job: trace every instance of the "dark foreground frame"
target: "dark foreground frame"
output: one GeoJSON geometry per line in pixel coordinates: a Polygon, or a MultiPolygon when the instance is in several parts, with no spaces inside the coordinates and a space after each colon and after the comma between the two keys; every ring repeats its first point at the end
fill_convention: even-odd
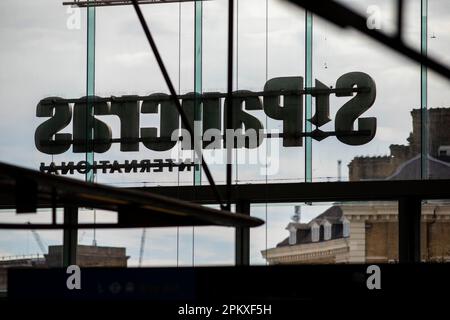
{"type": "Polygon", "coordinates": [[[76,263],[77,235],[79,229],[87,228],[106,229],[160,227],[189,226],[205,226],[252,227],[264,224],[262,220],[245,215],[222,210],[218,210],[174,198],[158,195],[148,192],[119,188],[46,174],[36,171],[7,164],[0,163],[0,209],[14,209],[17,214],[36,213],[38,208],[52,208],[52,223],[40,224],[34,224],[0,223],[0,229],[59,229],[64,230],[63,237],[63,265],[68,266],[76,263]],[[78,211],[79,207],[102,209],[117,212],[118,223],[78,223],[78,211]],[[64,208],[64,216],[63,223],[57,223],[57,208],[64,208]]]}
{"type": "MultiPolygon", "coordinates": [[[[254,302],[264,304],[282,301],[291,303],[294,301],[330,303],[338,301],[364,301],[373,303],[379,299],[388,302],[398,303],[400,299],[408,298],[434,301],[447,299],[446,292],[450,286],[450,277],[447,264],[389,264],[379,265],[380,287],[374,288],[367,285],[371,275],[368,271],[368,265],[357,264],[353,265],[311,265],[277,266],[225,267],[166,268],[87,268],[81,270],[81,290],[68,290],[66,284],[67,274],[65,269],[13,269],[9,271],[8,301],[34,301],[46,300],[59,301],[144,301],[147,305],[168,303],[174,305],[209,303],[213,304],[254,302]]],[[[345,303],[342,310],[347,309],[345,303]]]]}
{"type": "MultiPolygon", "coordinates": [[[[420,226],[422,201],[427,200],[450,199],[450,180],[430,180],[390,181],[382,181],[340,182],[312,183],[258,184],[232,185],[231,202],[236,204],[238,212],[250,215],[250,204],[255,203],[335,202],[354,201],[398,201],[399,239],[399,259],[400,263],[420,262],[420,226]]],[[[138,188],[138,190],[151,192],[170,197],[178,197],[183,200],[205,204],[211,204],[215,203],[214,195],[208,186],[183,186],[181,187],[164,187],[138,188]]],[[[236,237],[236,265],[249,265],[250,232],[248,228],[237,228],[236,237]]],[[[225,192],[226,185],[218,187],[219,192],[225,192]]]]}

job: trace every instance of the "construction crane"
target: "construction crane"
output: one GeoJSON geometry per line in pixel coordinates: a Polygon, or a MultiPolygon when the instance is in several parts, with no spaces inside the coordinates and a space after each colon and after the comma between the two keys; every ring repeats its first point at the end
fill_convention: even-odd
{"type": "Polygon", "coordinates": [[[35,240],[39,247],[43,255],[45,255],[47,250],[46,251],[46,247],[43,242],[40,236],[35,229],[31,229],[31,231],[35,239],[35,240]]]}
{"type": "Polygon", "coordinates": [[[142,265],[143,258],[144,252],[145,243],[146,233],[146,229],[144,228],[142,232],[140,247],[139,260],[138,266],[141,267],[142,265]]]}

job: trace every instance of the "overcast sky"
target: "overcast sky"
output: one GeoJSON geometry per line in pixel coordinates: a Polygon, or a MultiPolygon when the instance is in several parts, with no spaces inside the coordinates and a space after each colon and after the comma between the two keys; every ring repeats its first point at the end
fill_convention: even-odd
{"type": "MultiPolygon", "coordinates": [[[[69,30],[66,23],[70,15],[60,0],[1,0],[0,5],[0,96],[3,106],[0,110],[0,160],[36,169],[41,162],[50,162],[52,157],[38,152],[34,145],[34,130],[44,119],[35,117],[36,105],[41,99],[52,96],[77,99],[85,94],[86,62],[86,22],[84,8],[81,12],[81,29],[69,30]]],[[[405,144],[411,128],[411,110],[420,106],[420,67],[354,31],[339,29],[315,17],[313,76],[331,87],[341,75],[353,71],[364,71],[376,81],[377,95],[375,105],[363,115],[377,117],[377,136],[369,144],[357,147],[344,145],[332,137],[313,144],[313,176],[316,181],[335,180],[337,159],[343,161],[343,175],[347,177],[347,165],[353,157],[361,155],[387,155],[390,143],[405,144]]],[[[281,0],[269,0],[268,31],[266,35],[265,0],[239,0],[238,5],[236,72],[235,89],[262,90],[267,79],[282,76],[304,76],[304,11],[281,0]],[[266,36],[269,44],[266,57],[266,36]]],[[[99,96],[134,94],[144,95],[168,91],[131,6],[103,8],[97,9],[96,92],[99,96]]],[[[193,21],[193,3],[143,6],[144,12],[175,86],[182,93],[193,92],[193,21]],[[179,45],[179,19],[181,19],[181,49],[179,45]]],[[[211,0],[203,4],[203,91],[226,91],[227,57],[227,0],[211,0]]],[[[207,229],[195,232],[196,260],[206,263],[233,263],[233,229],[207,229]]],[[[450,1],[429,0],[429,54],[450,65],[450,1]]],[[[146,264],[166,263],[173,264],[176,257],[176,229],[149,231],[146,264]]],[[[280,172],[268,180],[304,179],[304,148],[280,148],[280,172]]],[[[0,231],[0,255],[39,252],[28,231],[19,233],[0,231]],[[11,243],[11,234],[17,240],[11,243]]],[[[268,247],[273,246],[288,234],[284,229],[293,212],[293,204],[269,207],[268,247]]],[[[148,175],[98,175],[98,181],[118,185],[175,183],[179,175],[153,173],[148,175]]],[[[141,230],[113,232],[98,232],[99,244],[112,245],[126,245],[132,257],[132,263],[136,263],[141,230]]],[[[380,11],[382,28],[388,32],[393,30],[394,5],[391,0],[344,1],[365,15],[370,5],[377,5],[380,11]]],[[[407,3],[406,41],[417,49],[420,45],[420,0],[411,0],[407,3]]],[[[429,107],[450,107],[449,82],[431,73],[429,81],[429,107]]],[[[121,153],[116,144],[107,153],[95,156],[100,160],[162,158],[170,157],[170,153],[157,153],[145,149],[142,144],[138,153],[121,153]]],[[[192,230],[181,230],[180,260],[188,265],[192,255],[192,230]]],[[[240,166],[236,174],[241,183],[265,179],[258,166],[240,166]]],[[[252,260],[262,262],[260,251],[266,244],[265,228],[252,232],[252,260]]],[[[54,157],[55,162],[81,160],[83,155],[75,155],[70,151],[54,157]]],[[[61,233],[43,232],[42,236],[48,244],[61,243],[61,233]]],[[[331,118],[349,98],[331,98],[331,118]]],[[[119,121],[114,117],[103,117],[113,129],[113,136],[119,137],[119,121]]],[[[224,180],[225,166],[212,166],[216,181],[224,180]]],[[[304,216],[305,222],[325,207],[317,205],[304,216]]],[[[141,117],[142,126],[154,123],[157,118],[147,115],[141,117]]],[[[266,207],[254,208],[255,215],[265,217],[266,207]]],[[[88,230],[83,237],[84,244],[92,242],[92,232],[88,230]]],[[[191,174],[180,174],[181,181],[191,182],[191,174]]],[[[280,122],[268,120],[270,128],[280,128],[280,122]]],[[[266,117],[261,110],[256,114],[264,124],[266,117]]],[[[334,130],[333,121],[321,129],[334,130]]],[[[63,132],[71,132],[70,126],[63,132]]]]}

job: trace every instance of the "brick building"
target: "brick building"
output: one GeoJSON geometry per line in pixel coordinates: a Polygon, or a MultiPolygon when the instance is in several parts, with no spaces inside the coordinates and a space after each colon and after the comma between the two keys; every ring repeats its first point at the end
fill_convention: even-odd
{"type": "MultiPolygon", "coordinates": [[[[289,232],[289,237],[278,243],[276,247],[262,251],[263,257],[271,264],[334,263],[386,263],[398,261],[398,217],[397,202],[376,202],[374,203],[358,203],[334,205],[319,216],[308,223],[290,223],[286,228],[289,232]]],[[[450,262],[450,202],[434,201],[423,204],[422,212],[421,235],[421,252],[423,261],[440,262],[450,262]]]]}
{"type": "MultiPolygon", "coordinates": [[[[81,267],[127,267],[127,261],[129,257],[126,254],[126,248],[122,247],[110,247],[94,246],[78,245],[77,250],[77,264],[81,267]]],[[[60,267],[63,257],[63,246],[49,246],[47,255],[45,255],[46,262],[48,267],[60,267]]]]}
{"type": "MultiPolygon", "coordinates": [[[[398,210],[396,202],[362,203],[336,204],[308,223],[289,223],[286,229],[289,231],[289,237],[277,244],[275,248],[262,251],[263,257],[271,264],[332,263],[385,263],[398,261],[398,210]]],[[[408,139],[409,145],[390,145],[391,156],[375,157],[355,157],[349,165],[350,181],[365,180],[402,180],[421,179],[421,130],[420,123],[421,111],[416,109],[411,112],[413,120],[413,130],[408,139]]],[[[421,252],[423,261],[450,261],[450,202],[444,200],[424,203],[422,209],[421,238],[421,252]]],[[[450,179],[450,108],[428,109],[428,151],[426,165],[429,179],[450,179]]]]}
{"type": "MultiPolygon", "coordinates": [[[[62,251],[63,247],[61,245],[57,246],[48,246],[48,253],[43,256],[6,257],[0,258],[0,293],[6,290],[7,286],[7,268],[55,268],[62,266],[62,251]]],[[[127,262],[129,258],[126,254],[126,248],[120,247],[110,247],[94,246],[78,245],[77,250],[77,264],[81,267],[127,267],[127,262]]]]}
{"type": "MultiPolygon", "coordinates": [[[[384,179],[394,174],[399,167],[406,162],[420,155],[421,151],[421,109],[415,109],[411,111],[413,125],[412,126],[413,130],[407,140],[409,145],[390,145],[390,156],[361,157],[356,157],[349,163],[349,175],[350,181],[384,179]]],[[[450,163],[450,132],[449,128],[450,120],[450,108],[436,108],[428,110],[428,119],[427,142],[429,153],[429,158],[433,161],[437,160],[440,161],[450,163]]],[[[444,178],[433,172],[431,167],[429,171],[429,178],[437,179],[444,178]]],[[[420,179],[420,175],[416,178],[420,179]]]]}

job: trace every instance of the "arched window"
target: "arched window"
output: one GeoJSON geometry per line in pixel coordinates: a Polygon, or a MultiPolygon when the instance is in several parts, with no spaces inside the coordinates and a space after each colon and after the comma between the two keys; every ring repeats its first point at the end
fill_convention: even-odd
{"type": "Polygon", "coordinates": [[[314,222],[311,226],[311,238],[312,242],[318,242],[320,237],[320,228],[318,224],[314,222]]]}
{"type": "Polygon", "coordinates": [[[324,240],[330,240],[332,236],[332,224],[330,222],[326,221],[323,223],[324,229],[324,240]]]}

